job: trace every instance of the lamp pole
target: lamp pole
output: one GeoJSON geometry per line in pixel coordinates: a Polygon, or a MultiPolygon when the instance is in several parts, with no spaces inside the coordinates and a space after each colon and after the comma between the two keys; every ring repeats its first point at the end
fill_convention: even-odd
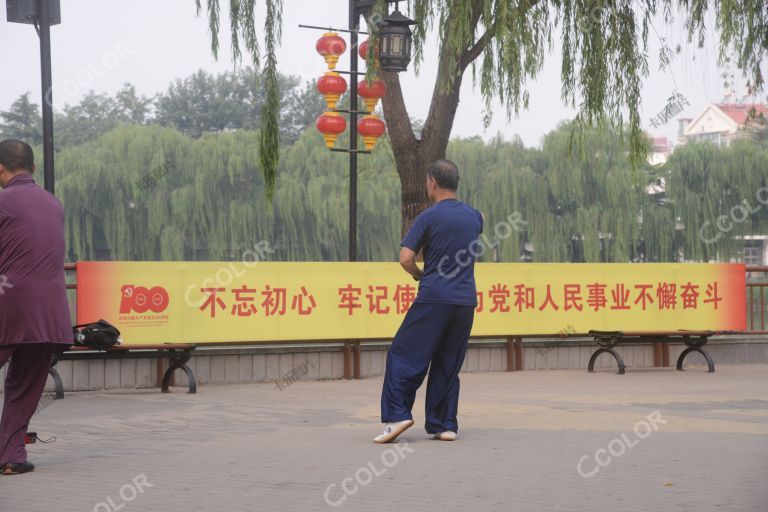
{"type": "Polygon", "coordinates": [[[358,4],[363,3],[356,0],[349,0],[349,23],[351,50],[350,57],[351,86],[350,91],[350,125],[349,168],[350,172],[349,197],[349,262],[357,262],[357,196],[358,174],[358,112],[358,41],[359,19],[361,14],[358,4]]]}
{"type": "MultiPolygon", "coordinates": [[[[358,156],[360,152],[358,148],[358,109],[359,105],[358,90],[359,62],[358,48],[360,27],[359,20],[365,10],[374,7],[375,0],[349,0],[349,26],[351,51],[350,58],[350,73],[351,77],[350,92],[350,135],[349,158],[350,177],[349,200],[349,262],[357,261],[357,200],[358,178],[358,156]]],[[[387,3],[397,3],[398,0],[387,0],[387,3]]]]}
{"type": "MultiPolygon", "coordinates": [[[[375,5],[376,0],[348,0],[349,21],[347,30],[300,24],[299,28],[317,29],[330,31],[318,42],[317,51],[328,59],[333,55],[333,60],[326,60],[330,69],[334,70],[337,77],[339,73],[349,74],[351,78],[349,110],[329,106],[330,111],[318,119],[318,129],[327,136],[326,143],[331,151],[349,153],[349,205],[348,260],[352,262],[357,261],[357,227],[358,153],[370,154],[376,139],[384,133],[384,124],[372,115],[374,107],[368,106],[370,110],[360,111],[358,93],[362,92],[367,99],[380,97],[367,90],[360,90],[358,79],[362,74],[359,70],[359,34],[367,34],[360,31],[360,17],[375,5]],[[335,66],[339,56],[346,50],[346,44],[342,42],[343,48],[336,54],[323,41],[327,37],[332,39],[339,36],[334,31],[349,32],[351,50],[349,71],[335,70],[335,66]],[[339,131],[339,123],[331,115],[342,111],[350,115],[350,127],[349,147],[345,149],[333,147],[336,135],[344,131],[344,123],[339,131]],[[360,129],[358,126],[359,114],[366,114],[363,132],[366,149],[361,151],[358,146],[360,129]],[[374,142],[369,142],[372,137],[374,142]]],[[[382,22],[397,27],[394,35],[395,43],[390,42],[384,45],[388,52],[389,66],[382,66],[383,70],[400,72],[405,70],[410,59],[410,49],[411,33],[407,26],[414,23],[397,11],[383,18],[378,24],[382,22]]],[[[322,93],[332,97],[334,93],[342,93],[346,86],[337,91],[332,84],[323,85],[322,78],[318,85],[322,93]]],[[[398,3],[398,0],[386,0],[387,4],[398,3]]]]}
{"type": "Polygon", "coordinates": [[[54,149],[52,92],[51,44],[50,29],[51,25],[49,5],[49,0],[36,0],[38,16],[41,64],[42,98],[43,138],[44,168],[44,186],[46,190],[53,194],[55,190],[54,177],[54,149]]]}
{"type": "Polygon", "coordinates": [[[40,51],[42,95],[43,141],[44,163],[44,186],[49,192],[54,193],[54,149],[51,58],[51,39],[50,30],[51,26],[61,23],[60,0],[5,0],[6,6],[7,21],[12,23],[33,24],[40,39],[40,51]]]}
{"type": "MultiPolygon", "coordinates": [[[[326,74],[318,83],[318,90],[327,97],[329,111],[318,119],[317,127],[323,133],[329,150],[349,153],[349,251],[348,258],[351,263],[357,261],[357,201],[358,179],[358,153],[370,154],[376,139],[384,134],[385,124],[372,115],[376,102],[370,105],[367,100],[381,98],[367,89],[369,84],[364,84],[364,89],[359,87],[359,54],[360,17],[375,4],[376,0],[349,0],[348,7],[349,20],[348,28],[351,50],[349,71],[338,71],[326,74]],[[323,80],[330,75],[338,77],[338,73],[348,73],[351,79],[349,110],[335,108],[336,101],[347,86],[331,78],[324,83],[323,80]],[[338,123],[338,112],[348,113],[350,117],[350,130],[349,147],[345,149],[333,147],[337,135],[344,131],[345,122],[338,123]],[[363,92],[366,102],[366,111],[359,111],[358,92],[363,92]],[[358,148],[358,133],[362,133],[365,144],[365,151],[358,148]],[[359,113],[367,114],[363,119],[363,129],[358,128],[359,113]]],[[[340,51],[333,51],[329,44],[339,45],[338,36],[334,30],[345,31],[328,27],[329,32],[320,39],[316,46],[317,51],[326,58],[329,69],[334,70],[339,56],[345,52],[346,45],[342,39],[340,51]]],[[[344,343],[345,364],[344,378],[360,378],[360,340],[351,340],[344,343]],[[354,360],[354,373],[350,369],[352,356],[354,360]]],[[[401,28],[401,33],[396,34],[399,43],[385,45],[388,50],[395,48],[402,54],[405,49],[410,61],[410,36],[410,30],[403,32],[401,28]]],[[[395,25],[413,22],[401,16],[400,18],[387,16],[384,21],[391,20],[395,25]]],[[[325,27],[298,25],[303,28],[326,30],[325,27]]],[[[402,71],[406,68],[401,66],[389,70],[402,71]]],[[[390,4],[398,0],[385,0],[390,4]]]]}

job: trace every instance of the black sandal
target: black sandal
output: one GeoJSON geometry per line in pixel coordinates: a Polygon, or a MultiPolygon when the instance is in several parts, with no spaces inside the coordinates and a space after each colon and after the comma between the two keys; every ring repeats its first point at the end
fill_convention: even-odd
{"type": "Polygon", "coordinates": [[[31,462],[20,463],[22,464],[13,463],[9,463],[3,464],[1,470],[0,468],[0,473],[7,476],[17,475],[34,471],[35,467],[31,462]]]}

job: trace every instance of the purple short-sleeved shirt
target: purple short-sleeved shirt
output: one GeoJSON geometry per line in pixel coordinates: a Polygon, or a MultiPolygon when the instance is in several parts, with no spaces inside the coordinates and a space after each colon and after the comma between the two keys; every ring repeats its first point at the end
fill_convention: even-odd
{"type": "Polygon", "coordinates": [[[73,339],[71,321],[66,293],[64,268],[65,250],[64,209],[56,197],[36,185],[32,176],[28,174],[20,174],[10,180],[5,189],[0,192],[0,345],[41,342],[71,344],[73,339]]]}

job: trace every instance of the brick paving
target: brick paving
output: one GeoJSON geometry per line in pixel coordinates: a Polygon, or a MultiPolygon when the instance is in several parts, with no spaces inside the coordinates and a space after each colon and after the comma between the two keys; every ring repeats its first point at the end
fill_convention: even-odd
{"type": "Polygon", "coordinates": [[[162,394],[157,391],[74,393],[45,407],[32,421],[41,437],[56,436],[56,443],[30,447],[31,459],[39,468],[34,474],[0,478],[0,511],[284,511],[352,510],[585,511],[768,511],[768,366],[720,366],[712,376],[701,371],[635,370],[621,377],[607,371],[589,375],[584,370],[470,374],[463,375],[459,441],[450,443],[429,440],[423,429],[423,389],[415,406],[416,424],[396,446],[376,446],[369,441],[379,431],[378,405],[381,380],[297,382],[281,391],[273,384],[202,386],[197,395],[162,394]]]}

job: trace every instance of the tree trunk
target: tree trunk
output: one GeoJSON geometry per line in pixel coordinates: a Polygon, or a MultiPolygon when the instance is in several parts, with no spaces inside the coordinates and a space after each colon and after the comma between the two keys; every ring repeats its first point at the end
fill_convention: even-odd
{"type": "Polygon", "coordinates": [[[439,93],[440,83],[436,85],[429,116],[423,130],[421,139],[417,139],[413,133],[411,122],[404,104],[398,76],[394,73],[383,73],[388,87],[388,92],[383,101],[384,113],[401,184],[402,216],[401,229],[403,236],[410,227],[418,214],[430,205],[426,192],[426,170],[430,163],[445,157],[452,127],[459,101],[459,94],[461,82],[461,76],[456,77],[449,91],[439,93]]]}
{"type": "MultiPolygon", "coordinates": [[[[467,66],[480,54],[487,43],[487,36],[483,36],[479,41],[458,55],[454,54],[444,37],[441,43],[438,70],[429,112],[420,137],[415,136],[403,97],[398,74],[391,72],[383,72],[382,77],[387,86],[387,93],[383,99],[384,116],[386,121],[401,184],[402,215],[401,234],[405,234],[419,213],[430,205],[426,192],[426,169],[435,160],[445,158],[448,144],[459,102],[462,77],[467,66]]],[[[480,12],[478,7],[472,21],[476,27],[480,12]]]]}
{"type": "Polygon", "coordinates": [[[411,225],[416,216],[428,206],[428,200],[425,189],[426,171],[421,153],[422,142],[414,135],[409,116],[403,100],[398,73],[384,72],[383,78],[387,84],[388,93],[383,99],[383,107],[401,186],[401,234],[404,235],[411,225]]]}

